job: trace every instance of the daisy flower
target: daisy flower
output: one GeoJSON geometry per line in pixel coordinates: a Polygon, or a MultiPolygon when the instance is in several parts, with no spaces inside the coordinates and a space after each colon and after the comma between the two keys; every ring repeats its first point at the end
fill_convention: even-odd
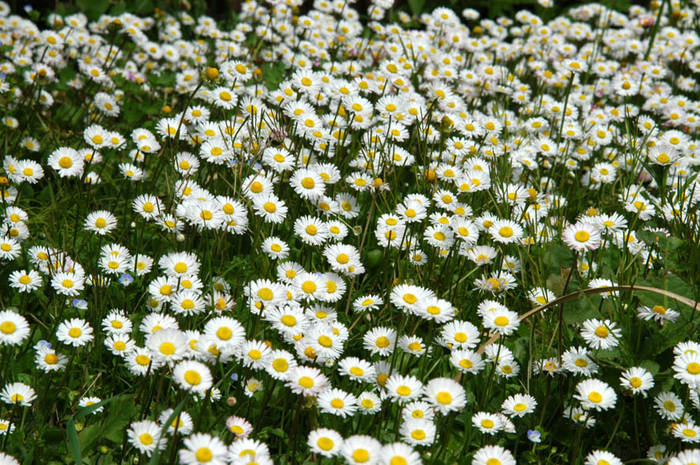
{"type": "Polygon", "coordinates": [[[583,322],[583,327],[581,330],[581,335],[589,346],[594,349],[599,349],[606,350],[615,347],[619,344],[619,340],[621,336],[621,330],[617,328],[616,324],[608,320],[604,320],[591,319],[583,322]]]}
{"type": "Polygon", "coordinates": [[[360,435],[354,435],[345,439],[342,444],[341,453],[346,462],[351,465],[365,465],[378,463],[382,445],[377,440],[370,436],[360,435]]]}
{"type": "Polygon", "coordinates": [[[586,456],[585,460],[584,465],[599,465],[603,464],[616,465],[622,465],[623,463],[620,459],[610,452],[598,450],[594,450],[586,456]]]}
{"type": "Polygon", "coordinates": [[[57,327],[56,336],[58,340],[68,345],[79,347],[89,343],[93,338],[93,330],[86,321],[78,318],[74,318],[63,322],[57,327]]]}
{"type": "Polygon", "coordinates": [[[370,391],[366,391],[357,396],[358,410],[360,414],[375,414],[381,411],[382,406],[382,402],[378,395],[370,391]]]}
{"type": "Polygon", "coordinates": [[[6,236],[4,237],[0,237],[0,260],[6,260],[11,261],[18,257],[21,251],[21,246],[18,241],[10,237],[6,236]]]}
{"type": "Polygon", "coordinates": [[[412,376],[404,376],[398,373],[394,373],[386,380],[386,388],[390,397],[395,401],[406,402],[419,398],[423,393],[423,385],[418,379],[412,376]]]}
{"type": "Polygon", "coordinates": [[[344,418],[350,416],[352,416],[357,409],[357,400],[354,395],[335,388],[331,388],[320,393],[317,397],[318,403],[321,413],[330,413],[344,418]]]}
{"type": "Polygon", "coordinates": [[[582,407],[587,410],[593,409],[597,411],[603,410],[607,410],[614,407],[617,399],[617,395],[611,387],[605,383],[595,378],[591,378],[578,383],[576,387],[576,393],[573,397],[581,402],[582,407]]]}
{"type": "Polygon", "coordinates": [[[316,395],[325,389],[328,384],[327,378],[316,368],[304,366],[298,366],[291,370],[288,378],[286,384],[295,394],[302,394],[306,396],[316,395]]]}
{"type": "Polygon", "coordinates": [[[461,372],[475,374],[482,370],[486,366],[480,354],[477,353],[470,350],[453,350],[450,355],[450,363],[461,372]]]}
{"type": "Polygon", "coordinates": [[[48,159],[48,163],[50,167],[57,171],[60,177],[78,177],[82,176],[84,167],[84,160],[76,150],[68,147],[60,147],[52,152],[48,159]]]}
{"type": "Polygon", "coordinates": [[[311,200],[322,196],[325,192],[325,181],[316,171],[309,169],[297,169],[290,179],[290,183],[295,192],[302,198],[311,200]]]}
{"type": "Polygon", "coordinates": [[[246,438],[251,434],[253,430],[253,426],[245,419],[241,417],[235,416],[230,416],[226,421],[226,425],[227,429],[233,433],[236,439],[246,438]]]}
{"type": "Polygon", "coordinates": [[[392,289],[390,296],[391,302],[397,307],[411,313],[415,313],[418,307],[418,302],[434,295],[431,291],[418,286],[406,284],[400,284],[392,289]]]}
{"type": "MultiPolygon", "coordinates": [[[[178,433],[184,436],[189,435],[193,429],[193,423],[191,415],[183,410],[180,414],[173,419],[170,425],[168,425],[167,432],[173,434],[176,427],[178,433]]],[[[164,425],[168,420],[174,411],[173,409],[166,409],[159,415],[158,420],[161,425],[164,425]]]]}
{"type": "Polygon", "coordinates": [[[436,428],[434,423],[425,419],[419,419],[411,418],[402,423],[399,431],[403,440],[411,445],[418,446],[426,446],[431,444],[435,441],[436,435],[436,428]]]}
{"type": "Polygon", "coordinates": [[[694,351],[696,352],[687,352],[675,357],[673,367],[672,367],[675,373],[674,378],[679,379],[681,383],[685,384],[694,389],[700,386],[700,352],[694,351]]]}
{"type": "Polygon", "coordinates": [[[506,415],[513,417],[520,417],[533,412],[537,405],[537,402],[534,397],[526,394],[516,394],[511,396],[510,396],[504,400],[501,406],[502,412],[506,415]]]}
{"type": "MultiPolygon", "coordinates": [[[[688,449],[681,452],[677,455],[672,457],[667,461],[668,465],[689,465],[696,464],[700,462],[700,449],[688,449]]],[[[667,463],[663,459],[668,457],[661,457],[659,463],[667,463]]]]}
{"type": "Polygon", "coordinates": [[[424,391],[424,395],[428,402],[432,404],[436,410],[444,414],[462,409],[466,404],[466,398],[464,388],[457,382],[450,378],[434,378],[426,384],[424,391]]]}
{"type": "Polygon", "coordinates": [[[498,415],[486,412],[478,412],[472,416],[472,424],[476,427],[483,433],[491,435],[498,433],[502,429],[502,425],[500,417],[498,415]]]}
{"type": "Polygon", "coordinates": [[[480,332],[477,327],[468,321],[454,320],[442,326],[440,333],[441,344],[445,345],[449,348],[456,349],[470,349],[476,346],[479,342],[480,338],[479,339],[480,332]]]}
{"type": "Polygon", "coordinates": [[[263,241],[262,248],[263,252],[271,258],[275,260],[280,259],[282,260],[288,257],[290,249],[288,245],[277,236],[272,236],[267,238],[263,241]]]}
{"type": "Polygon", "coordinates": [[[343,444],[343,439],[341,435],[334,430],[324,428],[320,428],[315,430],[310,431],[307,442],[312,452],[322,455],[329,458],[333,457],[339,454],[343,444]]]}
{"type": "Polygon", "coordinates": [[[278,198],[273,193],[256,197],[253,202],[254,211],[267,222],[277,224],[282,223],[286,217],[288,209],[284,202],[278,198]]]}
{"type": "Polygon", "coordinates": [[[655,397],[654,402],[656,410],[663,419],[671,421],[678,421],[682,416],[684,411],[684,407],[679,397],[673,392],[666,391],[660,393],[655,397]]]}
{"type": "Polygon", "coordinates": [[[346,357],[338,363],[338,368],[341,375],[349,377],[351,380],[359,382],[370,382],[375,378],[376,374],[374,367],[368,362],[355,357],[346,357]]]}
{"type": "Polygon", "coordinates": [[[518,223],[508,220],[496,220],[488,230],[489,233],[494,241],[506,244],[519,241],[523,235],[523,229],[518,223]]]}
{"type": "Polygon", "coordinates": [[[638,307],[637,312],[637,317],[646,321],[653,320],[657,322],[662,326],[667,321],[675,321],[680,315],[680,313],[672,309],[657,304],[651,307],[643,306],[638,307]]]}
{"type": "Polygon", "coordinates": [[[504,308],[499,308],[492,312],[486,312],[483,316],[483,320],[484,327],[490,330],[495,331],[506,336],[512,334],[518,327],[520,322],[517,313],[504,308]]]}
{"type": "Polygon", "coordinates": [[[36,399],[36,392],[28,385],[20,382],[16,382],[5,385],[3,389],[0,393],[0,400],[7,404],[14,405],[18,405],[26,407],[31,405],[32,401],[36,399]]]}
{"type": "Polygon", "coordinates": [[[162,362],[172,362],[180,360],[185,356],[187,341],[184,333],[177,329],[160,329],[147,338],[146,345],[149,350],[153,353],[153,356],[162,362]]]}
{"type": "Polygon", "coordinates": [[[573,225],[567,226],[562,233],[562,239],[566,245],[574,251],[581,252],[588,250],[595,250],[600,246],[601,238],[598,228],[590,223],[580,222],[573,225]]]}
{"type": "Polygon", "coordinates": [[[60,371],[64,369],[68,362],[68,357],[58,353],[48,345],[44,344],[36,344],[35,361],[35,365],[42,371],[46,373],[53,371],[60,371]]]}
{"type": "Polygon", "coordinates": [[[504,465],[516,465],[516,461],[511,452],[500,446],[494,445],[490,445],[481,448],[475,453],[472,461],[472,465],[491,465],[495,464],[504,465]]]}
{"type": "Polygon", "coordinates": [[[646,369],[639,367],[634,367],[623,372],[620,378],[621,387],[632,392],[632,394],[642,394],[643,398],[647,396],[647,391],[654,387],[654,380],[652,375],[646,369]]]}
{"type": "Polygon", "coordinates": [[[691,421],[686,420],[688,421],[685,423],[679,423],[675,424],[672,428],[672,435],[679,439],[683,442],[690,443],[696,443],[700,442],[700,426],[696,425],[691,421]]]}
{"type": "Polygon", "coordinates": [[[390,355],[393,351],[396,341],[396,332],[393,328],[377,327],[366,332],[363,338],[363,347],[372,354],[378,354],[383,357],[390,355]]]}
{"type": "Polygon", "coordinates": [[[180,463],[188,465],[226,465],[228,462],[228,451],[225,444],[219,438],[206,433],[194,433],[183,440],[184,449],[180,449],[178,452],[180,463]]]}
{"type": "Polygon", "coordinates": [[[273,350],[268,358],[268,366],[266,366],[266,370],[274,379],[286,381],[289,374],[297,365],[297,363],[292,354],[283,350],[273,350]]]}
{"type": "Polygon", "coordinates": [[[353,308],[352,306],[354,312],[367,311],[371,311],[375,310],[383,304],[383,300],[380,296],[373,294],[357,297],[353,302],[353,308]]]}
{"type": "Polygon", "coordinates": [[[25,318],[16,312],[9,310],[0,311],[0,345],[20,345],[29,335],[30,330],[29,325],[25,318]]]}
{"type": "Polygon", "coordinates": [[[380,454],[380,463],[386,464],[417,465],[421,465],[422,462],[420,454],[412,449],[409,445],[399,442],[394,442],[396,443],[387,444],[382,447],[380,454]]]}
{"type": "Polygon", "coordinates": [[[87,216],[84,222],[84,226],[86,230],[91,231],[99,235],[107,235],[115,229],[117,225],[117,219],[111,212],[104,210],[100,210],[91,213],[87,216]]]}
{"type": "Polygon", "coordinates": [[[176,382],[182,389],[192,392],[204,392],[212,387],[213,383],[211,372],[207,366],[199,362],[190,360],[180,362],[176,365],[173,371],[173,375],[176,382]]]}

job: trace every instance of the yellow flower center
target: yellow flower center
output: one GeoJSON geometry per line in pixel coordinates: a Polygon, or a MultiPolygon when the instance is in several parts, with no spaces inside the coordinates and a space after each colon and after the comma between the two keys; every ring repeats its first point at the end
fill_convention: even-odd
{"type": "Polygon", "coordinates": [[[321,449],[325,451],[327,451],[331,450],[334,446],[334,442],[329,438],[325,437],[322,437],[317,440],[317,446],[321,449]]]}
{"type": "Polygon", "coordinates": [[[202,462],[209,462],[213,459],[213,455],[210,449],[206,447],[203,447],[198,449],[195,453],[195,457],[197,461],[202,462]]]}
{"type": "Polygon", "coordinates": [[[503,237],[509,238],[509,237],[513,236],[513,229],[507,226],[506,226],[499,228],[499,235],[503,237]]]}
{"type": "Polygon", "coordinates": [[[595,335],[601,338],[607,338],[609,334],[609,330],[604,326],[598,326],[595,330],[595,335]]]}
{"type": "Polygon", "coordinates": [[[304,292],[308,294],[310,294],[314,293],[317,289],[317,288],[316,284],[312,281],[305,281],[302,285],[301,287],[304,292]]]}
{"type": "Polygon", "coordinates": [[[451,403],[452,401],[452,396],[449,392],[445,392],[443,391],[444,392],[439,392],[436,397],[436,400],[441,404],[446,405],[451,403]]]}
{"type": "Polygon", "coordinates": [[[285,372],[287,371],[289,366],[287,361],[283,358],[278,358],[273,361],[272,365],[274,369],[278,372],[285,372]]]}
{"type": "Polygon", "coordinates": [[[174,354],[176,350],[175,345],[171,342],[165,342],[160,345],[159,350],[162,354],[167,355],[172,355],[174,354]]]}
{"type": "Polygon", "coordinates": [[[359,463],[363,463],[369,461],[370,456],[368,451],[366,449],[358,448],[352,453],[353,460],[359,463]]]}
{"type": "Polygon", "coordinates": [[[148,433],[144,433],[139,436],[139,441],[144,445],[150,445],[154,442],[154,438],[148,433]]]}
{"type": "Polygon", "coordinates": [[[594,403],[598,403],[602,401],[602,395],[599,393],[594,391],[590,393],[587,396],[589,400],[590,401],[594,403]]]}
{"type": "Polygon", "coordinates": [[[377,347],[381,348],[385,348],[389,346],[390,342],[389,338],[385,336],[381,336],[379,337],[378,337],[375,343],[376,343],[377,347]]]}
{"type": "Polygon", "coordinates": [[[184,378],[186,382],[190,385],[195,386],[200,384],[202,380],[201,376],[197,371],[193,370],[187,370],[184,375],[184,378]]]}
{"type": "Polygon", "coordinates": [[[80,328],[71,328],[68,332],[69,336],[73,338],[77,338],[81,336],[82,334],[82,332],[80,328]]]}
{"type": "Polygon", "coordinates": [[[590,236],[590,234],[586,231],[580,230],[582,231],[577,231],[575,234],[575,239],[579,242],[585,242],[589,240],[590,236]]]}
{"type": "Polygon", "coordinates": [[[694,362],[692,362],[687,365],[687,372],[693,375],[697,375],[700,374],[700,363],[694,362]]]}
{"type": "Polygon", "coordinates": [[[344,407],[344,402],[340,399],[336,398],[331,401],[331,406],[334,408],[339,409],[344,407]]]}
{"type": "Polygon", "coordinates": [[[257,295],[263,300],[264,300],[268,301],[273,299],[273,293],[271,289],[267,288],[263,288],[259,290],[258,289],[257,295]]]}
{"type": "Polygon", "coordinates": [[[13,334],[16,330],[16,326],[14,322],[10,321],[6,321],[1,324],[0,325],[0,331],[4,334],[13,334]]]}
{"type": "Polygon", "coordinates": [[[398,395],[405,397],[411,394],[412,391],[411,391],[410,387],[403,385],[402,385],[398,387],[396,391],[398,395]]]}
{"type": "Polygon", "coordinates": [[[313,179],[310,177],[306,177],[302,179],[301,184],[305,189],[312,189],[315,187],[315,183],[313,179]]]}
{"type": "Polygon", "coordinates": [[[307,376],[302,376],[298,381],[299,385],[300,385],[305,388],[308,389],[312,388],[314,386],[314,382],[313,379],[307,376]]]}

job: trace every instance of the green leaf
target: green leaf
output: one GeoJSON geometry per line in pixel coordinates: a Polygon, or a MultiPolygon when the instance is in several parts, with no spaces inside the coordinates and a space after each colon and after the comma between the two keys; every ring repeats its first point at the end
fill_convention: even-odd
{"type": "Polygon", "coordinates": [[[82,464],[82,458],[80,441],[75,425],[73,418],[69,418],[66,423],[67,443],[68,449],[75,463],[79,465],[82,464]]]}
{"type": "Polygon", "coordinates": [[[640,362],[639,366],[645,369],[650,372],[653,376],[657,374],[659,371],[660,367],[659,363],[656,362],[652,360],[642,360],[644,361],[640,362]]]}
{"type": "MultiPolygon", "coordinates": [[[[161,430],[161,437],[165,437],[167,429],[173,422],[184,408],[187,398],[185,398],[179,403],[170,416],[164,424],[161,430]]],[[[154,451],[150,461],[149,460],[149,465],[158,465],[160,462],[160,458],[161,450],[157,447],[154,451]]]]}
{"type": "Polygon", "coordinates": [[[86,427],[78,434],[81,446],[81,451],[85,451],[89,450],[90,446],[102,435],[103,430],[102,425],[93,424],[86,427]]]}
{"type": "Polygon", "coordinates": [[[133,396],[127,395],[119,396],[119,400],[110,410],[109,414],[106,418],[103,424],[103,437],[106,439],[115,443],[120,443],[122,439],[124,430],[136,413],[136,408],[134,403],[133,396]]]}
{"type": "Polygon", "coordinates": [[[417,16],[421,14],[425,5],[425,0],[408,0],[408,3],[412,13],[417,16]]]}

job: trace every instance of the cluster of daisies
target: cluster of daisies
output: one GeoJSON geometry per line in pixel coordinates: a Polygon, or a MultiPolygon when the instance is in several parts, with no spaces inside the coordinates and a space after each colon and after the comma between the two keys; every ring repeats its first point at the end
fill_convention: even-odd
{"type": "MultiPolygon", "coordinates": [[[[630,459],[685,465],[700,462],[700,349],[691,311],[662,302],[645,303],[613,289],[638,275],[666,277],[664,248],[643,237],[671,237],[681,224],[698,237],[700,104],[695,77],[700,71],[699,3],[673,0],[619,13],[598,4],[582,5],[548,21],[526,10],[512,18],[482,19],[474,9],[455,12],[441,7],[416,17],[398,11],[395,24],[384,19],[394,2],[375,0],[361,13],[347,0],[315,0],[307,12],[299,0],[280,3],[246,0],[234,28],[223,31],[212,17],[158,12],[152,17],[48,14],[44,30],[0,1],[0,130],[5,147],[0,174],[0,380],[0,464],[18,464],[20,437],[41,437],[46,422],[64,427],[80,411],[93,423],[127,385],[140,411],[126,426],[114,457],[168,455],[183,464],[270,464],[277,461],[333,459],[355,465],[411,465],[470,461],[475,465],[510,465],[521,459],[520,440],[560,448],[557,434],[590,433],[579,451],[586,465],[619,465],[630,459]],[[563,306],[524,320],[525,309],[551,306],[568,288],[601,288],[598,309],[568,325],[563,306]],[[642,333],[674,338],[656,362],[638,357],[642,333]],[[613,422],[638,448],[620,446],[595,428],[613,422]],[[641,442],[636,419],[654,424],[641,442]],[[567,263],[548,263],[552,249],[566,254],[567,263]],[[557,288],[549,268],[567,271],[557,288]],[[71,392],[53,401],[53,390],[71,392]],[[285,440],[269,440],[274,428],[285,440]]],[[[539,460],[566,461],[547,450],[539,460]]]]}

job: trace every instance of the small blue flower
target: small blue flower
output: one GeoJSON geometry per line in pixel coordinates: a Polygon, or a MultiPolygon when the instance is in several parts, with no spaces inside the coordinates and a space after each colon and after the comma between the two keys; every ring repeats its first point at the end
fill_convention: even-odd
{"type": "Polygon", "coordinates": [[[134,278],[130,275],[126,273],[120,276],[119,281],[124,287],[129,286],[134,280],[134,278]]]}
{"type": "Polygon", "coordinates": [[[85,300],[77,298],[73,299],[72,304],[75,308],[82,310],[84,310],[88,308],[88,302],[85,300]]]}
{"type": "Polygon", "coordinates": [[[232,373],[230,376],[231,380],[235,382],[236,381],[238,380],[238,374],[236,373],[232,373]]]}
{"type": "Polygon", "coordinates": [[[33,9],[32,5],[26,4],[28,5],[24,5],[24,8],[25,12],[29,13],[34,10],[33,9]]]}
{"type": "Polygon", "coordinates": [[[51,343],[45,340],[39,340],[36,345],[38,347],[51,348],[51,343]]]}
{"type": "Polygon", "coordinates": [[[535,430],[528,430],[527,432],[527,436],[530,441],[534,443],[540,443],[541,441],[541,434],[539,431],[535,430]]]}

